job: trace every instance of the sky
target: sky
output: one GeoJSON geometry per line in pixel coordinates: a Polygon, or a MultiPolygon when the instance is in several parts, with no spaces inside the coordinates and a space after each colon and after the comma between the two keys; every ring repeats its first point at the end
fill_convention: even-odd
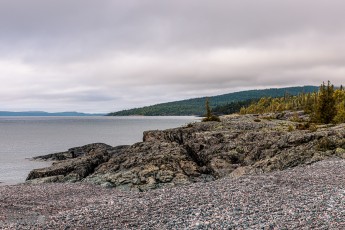
{"type": "Polygon", "coordinates": [[[41,110],[50,112],[67,111],[75,111],[97,113],[109,112],[165,102],[203,96],[210,96],[250,89],[268,88],[303,85],[319,85],[324,81],[330,80],[336,85],[345,84],[345,0],[259,0],[176,0],[172,1],[154,0],[20,0],[0,0],[0,110],[21,111],[41,110]]]}

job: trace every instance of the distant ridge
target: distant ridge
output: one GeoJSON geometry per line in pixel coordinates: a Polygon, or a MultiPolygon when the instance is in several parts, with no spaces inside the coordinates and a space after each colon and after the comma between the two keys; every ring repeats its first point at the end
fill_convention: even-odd
{"type": "MultiPolygon", "coordinates": [[[[110,113],[109,112],[108,116],[128,116],[132,115],[155,116],[189,116],[194,115],[199,116],[204,114],[205,110],[205,101],[206,97],[199,98],[195,98],[153,105],[140,108],[137,108],[110,113]]],[[[228,104],[232,102],[243,101],[254,99],[258,99],[262,97],[279,97],[283,96],[287,93],[290,95],[296,95],[303,92],[306,93],[313,92],[317,91],[319,87],[315,86],[301,86],[297,87],[273,88],[268,89],[258,90],[252,90],[236,92],[217,96],[208,97],[210,101],[210,105],[212,108],[228,104]]]]}
{"type": "Polygon", "coordinates": [[[36,111],[18,112],[4,111],[0,111],[0,116],[103,116],[106,114],[92,114],[76,112],[60,112],[52,113],[40,111],[36,111]]]}

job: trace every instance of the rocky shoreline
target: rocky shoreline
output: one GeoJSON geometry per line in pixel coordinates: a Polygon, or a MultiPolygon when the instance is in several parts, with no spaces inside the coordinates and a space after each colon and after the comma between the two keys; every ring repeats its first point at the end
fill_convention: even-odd
{"type": "Polygon", "coordinates": [[[35,160],[54,160],[53,166],[46,168],[32,170],[28,176],[27,183],[32,184],[54,182],[85,182],[128,191],[147,191],[153,189],[174,187],[199,182],[207,182],[226,177],[237,178],[244,175],[254,175],[291,168],[300,165],[308,165],[318,161],[334,157],[345,158],[345,125],[323,126],[315,126],[311,128],[304,123],[307,118],[303,112],[293,113],[286,112],[278,114],[252,115],[232,115],[222,117],[220,122],[193,123],[183,127],[159,131],[145,131],[143,137],[143,141],[129,146],[120,146],[114,147],[99,143],[73,148],[65,152],[36,157],[35,160]]]}
{"type": "Polygon", "coordinates": [[[228,177],[207,183],[198,183],[167,189],[159,189],[142,192],[122,191],[84,183],[47,183],[34,185],[26,184],[0,187],[0,229],[7,229],[309,229],[345,229],[345,159],[333,158],[305,166],[298,166],[290,169],[257,175],[247,175],[236,179],[228,177]]]}
{"type": "Polygon", "coordinates": [[[7,229],[312,229],[345,229],[345,125],[323,126],[314,127],[305,123],[306,118],[303,113],[285,113],[283,114],[250,115],[241,116],[235,115],[222,117],[222,122],[193,123],[183,127],[160,131],[148,131],[144,133],[143,141],[129,146],[120,146],[114,147],[99,143],[73,148],[64,152],[35,157],[35,160],[50,160],[54,162],[51,167],[33,170],[24,184],[0,187],[0,229],[7,229]]]}

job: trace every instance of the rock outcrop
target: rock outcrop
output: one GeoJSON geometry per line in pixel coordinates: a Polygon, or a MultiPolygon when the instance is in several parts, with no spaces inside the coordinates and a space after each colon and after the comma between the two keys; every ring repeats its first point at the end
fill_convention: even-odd
{"type": "Polygon", "coordinates": [[[27,180],[31,183],[56,182],[74,182],[79,181],[90,175],[96,171],[98,167],[104,163],[109,161],[113,154],[117,154],[129,147],[127,146],[122,146],[112,147],[108,145],[100,143],[94,143],[96,144],[91,144],[80,147],[72,148],[65,152],[50,154],[32,158],[38,160],[54,160],[54,161],[51,167],[39,169],[32,170],[28,175],[27,180]]]}
{"type": "Polygon", "coordinates": [[[101,143],[95,143],[93,144],[89,144],[84,146],[71,148],[65,152],[54,153],[41,156],[37,156],[32,158],[34,160],[56,161],[71,159],[84,156],[95,150],[99,151],[106,150],[112,148],[112,146],[101,143]]]}
{"type": "Polygon", "coordinates": [[[83,181],[121,189],[145,191],[151,189],[174,186],[196,182],[205,182],[224,177],[238,177],[245,174],[255,174],[285,169],[303,164],[308,164],[331,157],[340,157],[345,158],[345,125],[331,126],[321,126],[310,128],[302,122],[307,119],[304,113],[294,113],[269,114],[261,115],[233,115],[221,117],[222,122],[193,123],[184,127],[159,131],[144,131],[143,141],[129,146],[112,147],[104,144],[95,144],[73,149],[63,153],[52,154],[37,158],[57,160],[51,167],[33,170],[27,178],[28,183],[55,182],[70,182],[83,181]]]}

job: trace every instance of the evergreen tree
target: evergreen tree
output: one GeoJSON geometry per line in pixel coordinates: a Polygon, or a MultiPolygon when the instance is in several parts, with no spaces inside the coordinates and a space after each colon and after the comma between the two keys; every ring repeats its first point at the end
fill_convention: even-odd
{"type": "Polygon", "coordinates": [[[209,104],[209,98],[206,98],[205,106],[206,108],[206,117],[209,118],[213,115],[211,115],[211,110],[209,104]]]}
{"type": "Polygon", "coordinates": [[[312,96],[309,92],[306,97],[305,105],[304,107],[304,111],[309,114],[313,113],[313,109],[314,109],[313,105],[312,96]]]}
{"type": "Polygon", "coordinates": [[[334,118],[334,122],[337,123],[344,123],[345,121],[345,101],[344,101],[338,105],[337,108],[337,113],[335,117],[334,118]]]}
{"type": "Polygon", "coordinates": [[[345,90],[340,87],[339,89],[335,90],[333,85],[328,80],[328,84],[323,83],[320,87],[318,92],[310,93],[302,93],[296,96],[290,96],[286,94],[280,98],[272,98],[268,97],[262,98],[248,106],[243,106],[240,110],[240,114],[246,114],[265,113],[278,112],[286,110],[290,110],[294,111],[303,110],[310,115],[310,122],[323,123],[327,124],[332,122],[339,123],[345,123],[345,90]]]}
{"type": "Polygon", "coordinates": [[[218,121],[219,123],[220,119],[219,117],[212,114],[211,109],[209,104],[209,100],[207,97],[206,100],[205,104],[206,110],[206,117],[201,121],[205,122],[212,121],[218,121]]]}
{"type": "Polygon", "coordinates": [[[327,86],[323,83],[320,87],[318,100],[315,113],[316,122],[318,122],[328,124],[332,122],[336,114],[336,105],[334,95],[334,86],[330,84],[329,80],[327,86]]]}

